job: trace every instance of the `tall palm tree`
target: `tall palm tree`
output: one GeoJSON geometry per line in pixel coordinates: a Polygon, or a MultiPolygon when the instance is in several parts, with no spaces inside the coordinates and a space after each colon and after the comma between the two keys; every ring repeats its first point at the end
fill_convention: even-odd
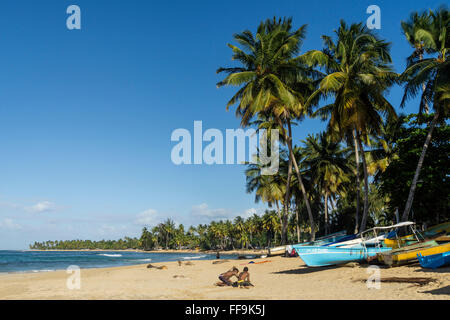
{"type": "Polygon", "coordinates": [[[329,200],[336,195],[343,192],[342,187],[346,183],[350,181],[349,175],[351,174],[352,170],[347,160],[348,148],[342,148],[340,142],[332,141],[331,136],[322,133],[314,136],[310,135],[303,141],[304,147],[300,148],[303,158],[302,165],[306,168],[311,171],[312,183],[319,191],[323,195],[324,201],[325,235],[328,235],[329,221],[328,216],[329,200]]]}
{"type": "MultiPolygon", "coordinates": [[[[342,139],[346,136],[353,136],[353,143],[361,155],[364,175],[364,208],[360,231],[365,230],[368,212],[368,195],[369,191],[367,166],[363,143],[367,138],[369,130],[379,131],[383,121],[382,114],[391,117],[396,117],[395,110],[385,98],[383,93],[398,79],[390,66],[391,60],[389,53],[390,44],[378,38],[374,33],[361,23],[349,26],[342,20],[339,29],[335,31],[337,38],[335,42],[328,36],[322,36],[326,47],[323,51],[313,50],[304,54],[302,58],[310,65],[319,65],[325,68],[327,75],[320,83],[319,89],[311,95],[307,104],[318,96],[325,98],[333,96],[335,101],[321,108],[313,114],[329,119],[328,129],[338,133],[342,139]]],[[[360,156],[357,151],[356,157],[360,156]]]]}
{"type": "Polygon", "coordinates": [[[429,127],[429,131],[426,138],[418,163],[411,185],[408,197],[402,217],[402,221],[406,221],[410,213],[419,176],[427,150],[431,140],[433,131],[439,120],[448,117],[450,113],[450,61],[446,58],[450,48],[450,23],[448,11],[446,7],[442,7],[435,12],[430,11],[428,23],[415,26],[415,34],[416,41],[422,43],[425,51],[431,56],[425,59],[414,57],[408,61],[408,66],[400,77],[405,81],[404,94],[401,105],[404,106],[407,100],[418,95],[421,88],[425,87],[420,98],[419,112],[422,113],[428,103],[432,103],[434,112],[434,116],[429,127]]]}
{"type": "Polygon", "coordinates": [[[289,150],[289,170],[286,185],[286,197],[284,214],[287,214],[287,206],[290,184],[290,177],[293,165],[297,174],[299,186],[302,189],[312,226],[314,222],[308,199],[297,164],[292,153],[292,138],[291,119],[296,118],[301,118],[305,112],[304,105],[304,92],[312,89],[311,77],[318,75],[310,68],[306,68],[297,57],[302,42],[305,36],[306,25],[292,32],[292,19],[274,19],[261,22],[255,36],[247,30],[233,37],[244,49],[239,48],[233,45],[228,45],[233,51],[233,59],[239,62],[242,66],[227,68],[218,68],[217,73],[223,72],[229,75],[217,84],[218,87],[229,85],[241,87],[227,104],[227,109],[234,104],[238,104],[236,114],[241,118],[241,126],[247,126],[252,118],[260,113],[270,117],[282,128],[288,128],[282,131],[289,150]]]}

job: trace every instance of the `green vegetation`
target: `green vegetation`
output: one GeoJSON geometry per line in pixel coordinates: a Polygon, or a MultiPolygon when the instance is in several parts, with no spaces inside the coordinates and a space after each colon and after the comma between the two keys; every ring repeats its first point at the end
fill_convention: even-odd
{"type": "Polygon", "coordinates": [[[255,194],[255,202],[265,202],[270,209],[260,216],[256,214],[247,218],[237,217],[232,221],[214,221],[207,225],[192,226],[186,230],[169,219],[150,229],[144,228],[140,239],[129,239],[114,241],[61,241],[37,243],[29,247],[36,249],[121,249],[128,248],[150,250],[157,248],[177,249],[184,248],[219,249],[260,248],[315,239],[316,234],[321,235],[342,230],[352,233],[357,233],[375,225],[386,225],[410,219],[429,225],[449,220],[450,189],[449,174],[450,129],[448,122],[450,111],[450,63],[447,57],[450,46],[450,22],[447,8],[443,7],[437,10],[411,14],[409,20],[401,23],[402,30],[413,51],[402,74],[395,74],[390,55],[391,45],[361,23],[348,24],[342,20],[334,36],[322,36],[325,47],[300,54],[301,44],[306,38],[306,24],[294,30],[292,19],[272,19],[261,22],[254,35],[249,29],[233,36],[240,47],[229,44],[236,65],[216,70],[227,75],[216,85],[240,87],[227,103],[227,109],[234,106],[243,127],[253,126],[256,130],[267,129],[269,137],[272,129],[278,129],[281,136],[280,170],[274,175],[261,175],[262,166],[248,163],[245,171],[247,192],[255,194]],[[395,83],[404,86],[404,95],[400,108],[413,97],[419,97],[418,114],[398,115],[385,95],[395,83]],[[294,139],[292,127],[300,124],[307,117],[323,119],[328,124],[325,132],[315,135],[308,135],[304,141],[294,139]]]}

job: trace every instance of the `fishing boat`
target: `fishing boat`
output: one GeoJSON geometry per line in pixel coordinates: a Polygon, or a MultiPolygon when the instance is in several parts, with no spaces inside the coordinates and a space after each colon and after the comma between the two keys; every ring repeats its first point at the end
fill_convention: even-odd
{"type": "Polygon", "coordinates": [[[450,251],[449,251],[441,253],[427,256],[422,256],[421,252],[417,254],[417,259],[418,257],[419,262],[423,268],[429,268],[434,269],[445,266],[450,265],[450,251]]]}
{"type": "Polygon", "coordinates": [[[268,251],[268,256],[272,256],[281,255],[285,254],[286,250],[286,246],[278,246],[280,247],[269,248],[268,251]]]}
{"type": "Polygon", "coordinates": [[[400,248],[408,246],[413,245],[421,241],[425,241],[425,237],[428,240],[433,240],[440,243],[450,242],[450,235],[446,235],[450,230],[450,222],[447,222],[431,227],[420,236],[421,239],[418,239],[415,234],[409,234],[409,235],[394,239],[385,239],[385,245],[393,248],[394,249],[400,248]]]}
{"type": "Polygon", "coordinates": [[[392,235],[398,228],[412,226],[415,224],[411,222],[404,222],[393,226],[383,227],[377,227],[361,232],[358,238],[351,240],[342,242],[341,245],[333,246],[301,246],[295,245],[293,246],[299,256],[307,266],[316,267],[343,264],[350,262],[360,262],[374,257],[379,253],[390,251],[392,248],[384,246],[384,240],[388,235],[392,235]],[[383,232],[385,234],[378,235],[383,232]]]}
{"type": "Polygon", "coordinates": [[[450,221],[448,222],[442,223],[431,227],[427,229],[424,233],[425,236],[428,237],[432,237],[436,236],[440,234],[445,234],[443,235],[450,233],[450,221]]]}
{"type": "Polygon", "coordinates": [[[393,249],[401,248],[402,247],[412,245],[417,243],[421,241],[417,239],[412,235],[402,237],[398,238],[391,238],[389,237],[384,240],[385,244],[385,246],[389,247],[393,249]]]}
{"type": "MultiPolygon", "coordinates": [[[[364,232],[370,235],[370,232],[378,231],[388,231],[383,234],[379,235],[375,232],[374,237],[370,239],[364,239],[365,245],[368,246],[377,244],[381,241],[385,241],[385,246],[389,247],[389,245],[386,245],[386,241],[395,241],[391,239],[397,236],[397,230],[403,227],[408,227],[413,228],[414,224],[413,222],[403,222],[395,225],[384,227],[375,227],[364,232]]],[[[326,244],[326,246],[335,247],[352,247],[358,245],[363,241],[363,237],[359,235],[351,235],[346,238],[332,243],[326,244]]],[[[416,242],[419,240],[415,240],[416,242]]]]}
{"type": "MultiPolygon", "coordinates": [[[[346,239],[350,236],[347,236],[346,231],[342,231],[318,238],[314,241],[313,241],[297,244],[299,246],[318,246],[325,245],[330,243],[339,242],[343,240],[348,240],[346,239]]],[[[352,234],[350,237],[353,236],[352,234]]]]}
{"type": "Polygon", "coordinates": [[[435,238],[433,238],[433,240],[439,243],[443,243],[450,242],[450,235],[442,235],[444,236],[439,236],[435,238]]]}
{"type": "MultiPolygon", "coordinates": [[[[307,266],[312,267],[317,267],[334,265],[343,264],[354,261],[357,262],[365,260],[369,257],[373,257],[378,253],[386,250],[390,250],[390,248],[380,247],[373,247],[357,246],[348,248],[334,247],[325,247],[321,246],[317,247],[311,246],[296,252],[307,266]]],[[[294,245],[294,249],[296,249],[294,245]]]]}
{"type": "Polygon", "coordinates": [[[382,252],[377,255],[379,261],[389,266],[398,266],[415,262],[418,260],[417,255],[419,254],[424,257],[437,254],[444,253],[450,251],[450,243],[439,245],[436,241],[432,240],[432,241],[421,242],[416,244],[392,250],[389,252],[382,252]]]}

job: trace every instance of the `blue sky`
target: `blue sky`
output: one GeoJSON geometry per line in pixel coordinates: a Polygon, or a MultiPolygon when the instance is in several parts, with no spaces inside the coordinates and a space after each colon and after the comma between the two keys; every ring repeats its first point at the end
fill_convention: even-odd
{"type": "MultiPolygon", "coordinates": [[[[397,71],[401,72],[411,50],[401,33],[400,20],[406,19],[411,11],[437,7],[443,1],[262,1],[124,1],[46,0],[40,1],[6,0],[0,2],[0,70],[0,249],[24,249],[33,241],[76,239],[115,239],[125,236],[137,236],[144,225],[151,225],[167,217],[186,225],[208,222],[213,217],[230,217],[258,212],[265,206],[254,203],[254,196],[245,193],[244,167],[239,165],[175,166],[169,157],[174,144],[170,139],[172,131],[178,128],[192,130],[194,120],[202,120],[204,128],[231,129],[240,126],[233,111],[225,112],[225,104],[235,89],[217,89],[215,85],[222,77],[215,74],[217,67],[231,65],[231,51],[226,45],[234,33],[249,29],[254,31],[261,20],[275,16],[293,16],[294,26],[309,25],[303,51],[322,48],[321,34],[331,35],[341,19],[351,22],[367,21],[366,8],[374,3],[381,8],[381,26],[380,35],[392,43],[392,57],[397,71]],[[67,6],[75,4],[81,8],[81,30],[67,30],[67,6]]],[[[294,131],[297,141],[323,129],[324,124],[316,120],[306,120],[294,131]]],[[[388,97],[397,110],[401,97],[401,88],[394,88],[388,97]]],[[[403,112],[416,112],[418,106],[413,100],[403,112]]]]}

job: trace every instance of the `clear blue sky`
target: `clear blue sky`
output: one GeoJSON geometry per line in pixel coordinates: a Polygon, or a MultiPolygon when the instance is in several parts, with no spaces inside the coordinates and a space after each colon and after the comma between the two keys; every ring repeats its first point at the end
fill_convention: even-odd
{"type": "MultiPolygon", "coordinates": [[[[167,217],[186,225],[208,222],[213,217],[232,217],[260,211],[265,206],[254,203],[254,196],[245,193],[244,166],[176,166],[171,162],[170,153],[175,143],[170,141],[172,130],[179,128],[193,129],[193,120],[203,120],[203,128],[233,129],[240,125],[233,112],[225,112],[225,104],[235,89],[217,89],[215,85],[220,78],[215,72],[218,67],[230,64],[231,51],[225,44],[232,41],[232,35],[245,29],[255,30],[261,20],[275,16],[292,16],[295,26],[309,24],[303,51],[322,48],[320,35],[331,34],[342,18],[349,23],[367,21],[366,8],[373,3],[381,7],[381,36],[392,42],[392,55],[397,71],[401,72],[411,50],[401,33],[400,20],[406,19],[411,11],[437,7],[443,1],[262,1],[230,1],[52,0],[5,0],[0,3],[0,185],[0,249],[24,249],[33,241],[64,239],[115,239],[125,236],[138,236],[143,225],[156,223],[167,217]],[[76,3],[81,9],[81,30],[67,30],[66,25],[66,7],[76,3]]],[[[304,139],[306,134],[321,131],[325,124],[308,119],[295,130],[296,140],[304,139]]],[[[401,90],[395,87],[390,94],[391,102],[397,107],[401,98],[401,90]]],[[[404,112],[415,112],[418,106],[412,101],[404,112]]]]}

